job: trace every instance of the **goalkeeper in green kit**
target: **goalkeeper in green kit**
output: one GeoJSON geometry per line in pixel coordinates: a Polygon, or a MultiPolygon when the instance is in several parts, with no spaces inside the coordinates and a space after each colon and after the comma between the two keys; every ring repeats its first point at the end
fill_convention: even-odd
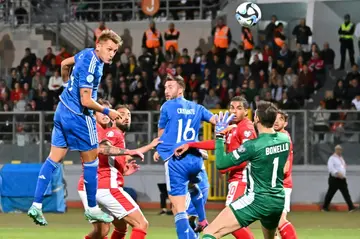
{"type": "Polygon", "coordinates": [[[262,101],[258,104],[254,119],[254,124],[257,128],[259,133],[259,138],[244,142],[236,151],[226,154],[224,148],[224,136],[232,119],[234,115],[229,116],[227,111],[224,115],[220,112],[215,129],[216,137],[216,142],[215,151],[217,168],[221,170],[238,165],[248,160],[247,171],[247,184],[246,193],[224,209],[204,231],[203,239],[214,239],[221,238],[230,233],[243,227],[246,227],[255,221],[260,220],[265,239],[274,239],[276,230],[284,208],[285,193],[283,187],[284,174],[288,168],[287,163],[290,145],[289,137],[286,134],[274,132],[273,125],[276,119],[278,110],[271,102],[262,101]]]}

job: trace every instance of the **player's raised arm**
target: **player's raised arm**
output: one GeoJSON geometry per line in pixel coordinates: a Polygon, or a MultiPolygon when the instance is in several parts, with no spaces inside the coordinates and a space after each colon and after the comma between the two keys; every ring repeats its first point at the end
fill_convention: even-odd
{"type": "Polygon", "coordinates": [[[239,165],[244,162],[250,160],[254,152],[253,151],[253,146],[251,141],[246,142],[237,149],[230,153],[226,154],[225,149],[225,145],[224,147],[225,140],[223,136],[218,135],[216,141],[215,149],[216,165],[217,169],[222,170],[235,166],[239,165]]]}
{"type": "Polygon", "coordinates": [[[61,62],[61,76],[63,80],[64,84],[65,83],[69,80],[70,67],[74,65],[75,63],[75,59],[74,57],[70,57],[68,58],[67,58],[61,62]]]}

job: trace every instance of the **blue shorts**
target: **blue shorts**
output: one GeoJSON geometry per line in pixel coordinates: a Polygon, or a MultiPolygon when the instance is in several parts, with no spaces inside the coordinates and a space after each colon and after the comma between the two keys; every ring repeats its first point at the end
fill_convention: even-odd
{"type": "Polygon", "coordinates": [[[198,155],[190,154],[186,154],[185,156],[179,159],[174,156],[165,162],[164,167],[165,165],[166,182],[167,190],[169,195],[174,196],[186,196],[188,192],[188,183],[198,183],[201,181],[201,177],[199,175],[202,169],[203,165],[203,160],[200,154],[198,155]]]}
{"type": "Polygon", "coordinates": [[[52,138],[51,145],[62,148],[68,148],[73,151],[79,151],[83,152],[92,150],[98,148],[98,140],[96,126],[96,121],[94,117],[85,115],[78,115],[69,110],[64,104],[60,101],[55,112],[54,119],[54,127],[52,131],[52,138]]]}
{"type": "MultiPolygon", "coordinates": [[[[193,216],[198,217],[198,215],[196,211],[195,207],[191,201],[191,198],[190,193],[187,193],[186,204],[186,211],[189,216],[193,216]]],[[[204,188],[202,189],[201,189],[203,196],[203,205],[205,205],[207,201],[208,197],[208,194],[209,188],[204,188]]]]}

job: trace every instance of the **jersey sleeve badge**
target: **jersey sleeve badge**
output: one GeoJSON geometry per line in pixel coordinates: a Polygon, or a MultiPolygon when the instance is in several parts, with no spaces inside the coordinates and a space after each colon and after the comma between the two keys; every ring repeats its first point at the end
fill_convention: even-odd
{"type": "Polygon", "coordinates": [[[114,132],[112,131],[110,131],[106,133],[106,136],[110,138],[113,137],[114,137],[114,132]]]}
{"type": "Polygon", "coordinates": [[[244,131],[244,135],[247,139],[248,138],[251,136],[252,132],[248,130],[244,131]]]}
{"type": "Polygon", "coordinates": [[[88,75],[86,78],[86,79],[88,83],[92,83],[94,79],[94,76],[92,75],[88,75]]]}

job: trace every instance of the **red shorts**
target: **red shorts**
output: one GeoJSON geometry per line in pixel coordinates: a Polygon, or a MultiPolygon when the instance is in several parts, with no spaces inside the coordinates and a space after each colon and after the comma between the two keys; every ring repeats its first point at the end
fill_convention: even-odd
{"type": "MultiPolygon", "coordinates": [[[[128,193],[124,191],[122,187],[117,188],[107,189],[97,189],[96,199],[99,205],[104,212],[114,217],[114,218],[121,219],[133,212],[139,209],[139,207],[135,201],[131,197],[128,193]]],[[[78,191],[79,194],[85,209],[87,208],[87,200],[86,191],[78,191]]]]}
{"type": "Polygon", "coordinates": [[[228,186],[228,192],[225,205],[227,206],[245,193],[246,188],[247,184],[246,182],[238,181],[232,181],[234,182],[230,182],[228,186]]]}

